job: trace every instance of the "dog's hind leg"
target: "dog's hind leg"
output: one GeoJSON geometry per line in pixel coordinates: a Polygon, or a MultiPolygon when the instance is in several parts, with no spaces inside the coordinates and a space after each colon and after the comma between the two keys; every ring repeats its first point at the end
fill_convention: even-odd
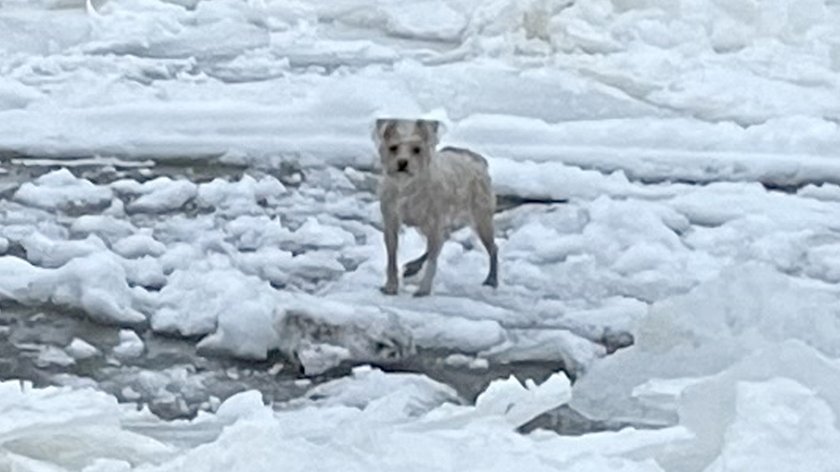
{"type": "Polygon", "coordinates": [[[403,277],[406,278],[411,277],[417,274],[422,268],[428,257],[428,252],[424,252],[421,256],[416,259],[412,260],[405,264],[404,268],[403,277]]]}
{"type": "Polygon", "coordinates": [[[426,256],[427,254],[426,268],[418,288],[414,295],[415,297],[428,296],[431,292],[433,279],[436,273],[437,265],[437,260],[442,248],[444,241],[444,236],[440,233],[427,235],[427,247],[426,256]]]}
{"type": "Polygon", "coordinates": [[[489,269],[488,274],[482,285],[494,287],[498,287],[498,250],[494,238],[493,213],[489,211],[489,214],[482,215],[475,219],[474,228],[489,256],[489,269]]]}

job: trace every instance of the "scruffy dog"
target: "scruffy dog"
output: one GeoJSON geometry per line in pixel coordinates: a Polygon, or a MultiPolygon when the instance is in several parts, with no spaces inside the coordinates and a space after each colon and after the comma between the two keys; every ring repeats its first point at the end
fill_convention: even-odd
{"type": "Polygon", "coordinates": [[[430,294],[437,267],[437,260],[443,245],[451,232],[471,224],[489,254],[489,272],[483,284],[494,287],[498,286],[497,249],[494,239],[493,217],[495,208],[495,200],[486,160],[481,156],[465,149],[446,147],[437,152],[439,122],[427,120],[379,119],[376,123],[376,140],[381,161],[383,177],[379,189],[380,205],[384,223],[384,236],[387,253],[387,280],[381,292],[391,295],[396,294],[399,287],[397,261],[398,234],[401,224],[417,228],[427,239],[426,252],[418,258],[407,263],[403,275],[409,277],[419,272],[425,263],[426,268],[415,296],[424,296],[430,294]]]}

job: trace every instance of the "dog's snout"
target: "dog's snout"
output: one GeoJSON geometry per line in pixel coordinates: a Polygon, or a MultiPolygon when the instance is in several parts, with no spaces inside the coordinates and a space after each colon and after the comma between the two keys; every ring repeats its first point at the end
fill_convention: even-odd
{"type": "Polygon", "coordinates": [[[404,159],[401,159],[397,161],[397,170],[401,172],[407,170],[408,166],[408,161],[404,159]]]}

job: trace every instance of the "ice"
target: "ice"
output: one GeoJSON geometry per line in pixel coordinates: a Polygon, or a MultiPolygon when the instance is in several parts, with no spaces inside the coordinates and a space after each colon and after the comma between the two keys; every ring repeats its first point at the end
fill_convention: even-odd
{"type": "Polygon", "coordinates": [[[286,192],[285,186],[274,177],[266,176],[258,180],[246,175],[236,182],[231,182],[217,178],[210,182],[199,185],[197,195],[197,204],[202,207],[211,207],[219,211],[225,211],[234,214],[245,214],[254,210],[254,206],[261,201],[269,201],[272,197],[276,197],[286,192]]]}
{"type": "Polygon", "coordinates": [[[40,351],[36,363],[43,365],[53,364],[64,367],[75,363],[75,359],[61,349],[54,346],[47,346],[40,351]]]}
{"type": "Polygon", "coordinates": [[[110,243],[115,243],[136,233],[138,230],[131,222],[108,215],[84,215],[75,219],[70,226],[70,232],[74,235],[87,235],[94,234],[100,237],[104,240],[110,243]]]}
{"type": "Polygon", "coordinates": [[[121,417],[126,418],[132,417],[117,404],[116,399],[105,394],[88,389],[75,390],[64,388],[33,389],[30,385],[4,381],[0,386],[0,412],[0,456],[4,463],[23,470],[62,470],[61,467],[78,469],[85,466],[91,458],[106,458],[133,462],[158,460],[172,453],[173,449],[151,438],[125,430],[121,424],[121,417]]]}
{"type": "Polygon", "coordinates": [[[444,363],[448,365],[461,367],[464,366],[473,369],[487,369],[489,366],[489,362],[485,359],[475,358],[461,354],[451,354],[444,359],[444,363]]]}
{"type": "MultiPolygon", "coordinates": [[[[202,271],[197,270],[176,270],[169,277],[157,300],[159,307],[151,319],[152,327],[156,330],[171,332],[178,332],[185,335],[207,334],[215,330],[221,316],[229,316],[233,319],[246,320],[245,324],[239,323],[238,332],[249,327],[260,329],[253,325],[259,321],[270,327],[274,309],[274,296],[268,288],[268,284],[252,277],[244,277],[236,270],[219,268],[202,271]]],[[[253,338],[248,344],[252,353],[262,351],[262,357],[269,347],[268,343],[260,347],[253,338]]],[[[257,338],[262,338],[265,334],[264,330],[257,338]]]]}
{"type": "Polygon", "coordinates": [[[815,460],[830,465],[837,457],[828,453],[823,439],[830,440],[840,432],[837,425],[838,400],[834,394],[840,370],[837,363],[799,341],[785,341],[755,352],[716,375],[683,383],[683,388],[677,397],[680,422],[693,434],[693,440],[671,451],[665,451],[659,458],[660,462],[675,470],[737,470],[727,461],[763,460],[752,454],[766,446],[764,458],[774,457],[775,452],[781,453],[774,467],[767,470],[789,470],[789,459],[800,456],[803,461],[815,460]],[[800,428],[814,428],[808,433],[794,431],[800,428]],[[797,405],[791,409],[792,400],[797,405]]]}
{"type": "Polygon", "coordinates": [[[835,445],[840,441],[840,432],[836,427],[836,414],[823,399],[802,384],[785,378],[776,378],[761,382],[739,382],[736,387],[735,410],[734,418],[725,432],[725,445],[720,456],[706,470],[710,472],[741,469],[745,467],[759,467],[765,470],[797,470],[830,471],[840,467],[840,458],[837,454],[835,445]]]}
{"type": "Polygon", "coordinates": [[[304,298],[291,303],[290,307],[275,315],[274,329],[278,337],[277,347],[290,358],[297,360],[305,373],[318,374],[349,359],[359,362],[383,362],[396,361],[414,353],[414,339],[410,330],[394,315],[372,308],[362,309],[334,302],[318,303],[310,298],[304,298]]]}
{"type": "Polygon", "coordinates": [[[351,377],[340,379],[316,386],[307,392],[305,398],[321,406],[333,406],[340,405],[363,409],[385,409],[390,405],[399,407],[394,411],[389,411],[387,416],[393,418],[419,417],[447,402],[460,403],[458,395],[451,387],[431,380],[424,376],[415,374],[386,374],[380,370],[367,367],[358,367],[354,369],[351,377]]]}
{"type": "Polygon", "coordinates": [[[112,323],[138,323],[146,320],[145,316],[133,308],[133,295],[125,280],[125,273],[121,265],[112,258],[102,253],[74,259],[58,269],[43,269],[35,267],[16,257],[5,256],[0,259],[0,265],[3,269],[3,276],[0,280],[0,291],[4,298],[25,304],[42,303],[51,303],[81,310],[94,319],[112,323]]]}
{"type": "MultiPolygon", "coordinates": [[[[840,320],[834,307],[835,296],[779,273],[764,264],[752,262],[724,270],[719,277],[700,285],[687,294],[667,299],[653,305],[648,315],[641,319],[637,327],[634,346],[596,363],[575,386],[575,396],[572,404],[594,417],[633,418],[654,422],[666,422],[674,419],[671,402],[647,401],[632,396],[634,388],[653,378],[669,379],[712,375],[722,371],[755,351],[789,340],[803,341],[826,355],[840,356],[834,339],[840,332],[840,320]]],[[[797,374],[774,364],[768,364],[788,376],[797,374]]]]}
{"type": "MultiPolygon", "coordinates": [[[[80,88],[108,92],[90,95],[96,107],[67,109],[61,121],[36,105],[16,114],[3,141],[16,148],[56,155],[69,152],[173,157],[235,155],[246,161],[276,162],[277,155],[326,162],[369,165],[370,146],[364,139],[372,113],[391,107],[398,113],[420,113],[443,107],[453,120],[453,138],[493,154],[518,160],[543,159],[623,170],[629,176],[713,179],[738,175],[779,179],[815,179],[826,178],[825,170],[837,167],[825,159],[837,145],[835,124],[836,94],[831,93],[834,9],[815,0],[807,16],[780,0],[767,16],[754,6],[701,5],[688,2],[615,3],[603,0],[584,7],[566,2],[514,2],[507,0],[485,4],[469,1],[428,1],[411,8],[427,10],[422,16],[390,3],[348,2],[330,6],[198,2],[193,10],[166,3],[108,2],[93,23],[91,36],[80,51],[41,60],[65,80],[80,83],[80,88]],[[799,169],[776,158],[783,153],[803,154],[799,169]],[[205,37],[237,37],[211,49],[205,37]],[[371,49],[361,57],[340,52],[347,47],[371,49]],[[86,74],[78,68],[88,59],[99,74],[86,74]],[[114,62],[104,63],[98,53],[119,52],[114,62]],[[820,18],[814,21],[791,20],[792,27],[778,21],[791,13],[789,18],[820,18]],[[329,74],[339,64],[351,68],[339,77],[329,74]],[[236,119],[236,127],[218,127],[221,118],[236,119]],[[563,71],[543,66],[563,60],[563,71]],[[332,109],[321,121],[306,118],[332,109]],[[266,67],[290,60],[292,67],[266,67]],[[383,61],[396,65],[392,70],[378,67],[383,61]],[[517,128],[530,131],[525,138],[514,133],[517,128]],[[201,103],[204,97],[217,98],[213,104],[201,103]],[[87,119],[88,129],[74,125],[87,119]],[[429,75],[427,63],[438,65],[429,75]],[[131,122],[130,134],[120,127],[131,122]],[[754,125],[745,129],[731,122],[754,125]],[[375,88],[377,94],[358,94],[375,88]]],[[[38,67],[17,69],[14,80],[42,89],[38,67]]],[[[62,102],[61,93],[32,97],[34,105],[62,102]]]]}
{"type": "Polygon", "coordinates": [[[518,362],[533,360],[539,361],[549,359],[554,359],[562,361],[565,368],[572,372],[582,372],[597,359],[604,356],[606,352],[604,347],[565,330],[535,329],[531,330],[523,329],[513,329],[508,332],[508,338],[506,342],[480,354],[490,360],[505,363],[518,362]]]}
{"type": "Polygon", "coordinates": [[[4,79],[0,83],[0,110],[18,108],[22,108],[31,102],[42,98],[40,93],[35,89],[28,87],[13,79],[4,79]]]}
{"type": "Polygon", "coordinates": [[[554,375],[538,386],[533,381],[527,382],[524,387],[513,377],[491,383],[485,391],[476,399],[475,410],[475,415],[498,415],[503,416],[505,421],[512,426],[517,427],[522,425],[548,409],[568,402],[571,397],[571,391],[568,379],[562,375],[554,375]]]}
{"type": "MultiPolygon", "coordinates": [[[[233,396],[221,405],[215,415],[205,414],[191,423],[182,423],[180,427],[205,429],[219,424],[221,432],[206,443],[178,450],[154,450],[152,446],[158,443],[135,433],[107,431],[120,441],[136,436],[136,449],[127,451],[118,447],[108,455],[96,456],[96,452],[83,447],[78,453],[82,457],[108,458],[111,464],[126,460],[147,470],[179,470],[187,465],[194,470],[213,470],[220,463],[242,470],[267,470],[286,464],[304,467],[336,466],[346,470],[366,470],[373,464],[382,462],[408,470],[507,470],[518,465],[528,466],[530,470],[554,470],[561,464],[569,470],[602,470],[607,466],[615,470],[661,471],[644,450],[681,436],[673,431],[666,434],[624,431],[619,438],[609,438],[623,446],[603,450],[604,438],[566,439],[544,436],[527,439],[512,429],[539,408],[561,404],[569,390],[568,381],[561,376],[549,380],[541,386],[524,387],[512,379],[493,384],[476,407],[451,405],[451,393],[433,383],[403,374],[395,375],[359,370],[340,397],[329,396],[275,412],[265,406],[257,392],[246,392],[233,396]],[[291,447],[271,447],[280,441],[291,447]]],[[[114,403],[100,407],[115,421],[131,419],[128,413],[114,414],[114,403]]],[[[73,401],[72,391],[60,390],[55,393],[59,400],[73,401]]],[[[94,436],[91,431],[82,428],[77,434],[83,442],[94,436]]],[[[62,455],[56,455],[48,463],[70,465],[62,455]]],[[[147,421],[144,431],[154,431],[156,424],[147,421]]],[[[20,460],[31,459],[25,449],[20,460]]],[[[41,403],[48,411],[58,406],[41,403]]]]}
{"type": "Polygon", "coordinates": [[[27,260],[40,267],[51,268],[61,267],[73,259],[99,253],[105,248],[104,242],[95,235],[90,235],[84,239],[78,240],[55,241],[38,232],[33,232],[22,239],[21,243],[26,252],[27,260]]]}
{"type": "MultiPolygon", "coordinates": [[[[714,379],[692,384],[681,401],[687,426],[657,430],[626,430],[566,437],[543,432],[522,436],[512,430],[543,410],[563,404],[571,395],[569,381],[560,374],[538,386],[530,382],[524,386],[513,378],[492,383],[473,406],[460,406],[451,389],[416,375],[383,373],[369,368],[356,368],[352,377],[315,387],[305,399],[297,400],[275,412],[265,406],[259,393],[252,391],[235,395],[220,405],[216,414],[203,414],[191,423],[178,424],[185,431],[219,427],[219,434],[202,443],[175,450],[118,425],[131,424],[134,413],[119,409],[107,396],[87,390],[52,389],[49,395],[21,392],[15,383],[2,384],[11,395],[4,395],[6,432],[0,435],[0,447],[16,461],[44,460],[51,464],[71,465],[91,458],[133,462],[151,470],[178,470],[188,464],[195,470],[212,470],[219,462],[258,471],[284,464],[335,464],[352,471],[383,461],[410,470],[450,470],[454,468],[501,470],[524,464],[533,470],[607,470],[672,471],[732,470],[733,464],[767,460],[781,451],[785,459],[767,463],[768,470],[787,470],[792,460],[814,465],[814,470],[832,470],[836,457],[832,447],[837,437],[835,398],[822,388],[832,385],[838,372],[836,363],[828,363],[802,344],[787,342],[714,379]],[[53,424],[67,421],[52,411],[73,403],[81,416],[69,416],[76,424],[76,435],[85,446],[75,451],[75,463],[65,454],[39,456],[28,446],[39,439],[37,429],[17,421],[23,407],[28,419],[28,404],[37,404],[53,424]],[[775,377],[768,357],[787,360],[785,366],[817,360],[816,369],[798,377],[799,381],[775,377]],[[101,455],[87,443],[106,430],[121,446],[101,455]],[[708,394],[725,396],[718,408],[708,412],[708,394]],[[79,428],[78,417],[97,428],[79,428]],[[763,365],[767,378],[761,379],[755,368],[763,365]],[[276,448],[278,439],[295,447],[276,448]],[[256,454],[266,459],[265,463],[252,460],[256,454]],[[9,445],[8,435],[18,439],[9,445]],[[343,453],[352,447],[353,455],[343,453]]],[[[154,432],[156,422],[145,420],[143,431],[154,432]]],[[[49,437],[60,441],[54,426],[49,437]]]]}
{"type": "Polygon", "coordinates": [[[120,330],[119,335],[119,344],[113,348],[113,353],[120,358],[135,358],[140,356],[145,350],[143,341],[135,331],[131,330],[120,330]]]}
{"type": "Polygon", "coordinates": [[[112,192],[107,188],[97,186],[85,179],[77,179],[68,169],[62,169],[44,175],[36,179],[31,183],[24,183],[13,197],[20,202],[46,209],[60,209],[65,210],[78,207],[104,206],[111,202],[112,192]]]}
{"type": "MultiPolygon", "coordinates": [[[[838,442],[838,312],[840,185],[839,3],[832,0],[590,0],[425,0],[410,3],[387,0],[294,1],[0,0],[0,154],[4,154],[0,207],[0,297],[4,303],[48,308],[131,329],[102,358],[81,340],[50,342],[33,350],[50,381],[74,388],[20,391],[16,383],[0,384],[0,467],[28,470],[229,470],[322,469],[656,471],[838,469],[831,445],[838,442]],[[470,147],[486,156],[501,203],[496,220],[502,283],[496,291],[479,286],[487,268],[486,254],[469,231],[456,232],[443,248],[433,297],[410,299],[411,279],[397,298],[380,295],[385,257],[375,192],[377,163],[370,135],[372,120],[383,115],[435,117],[447,125],[441,144],[470,147]],[[112,398],[85,389],[96,382],[57,372],[64,363],[143,363],[144,343],[163,333],[210,353],[247,361],[269,359],[271,376],[285,373],[275,355],[316,386],[297,403],[266,405],[256,390],[237,395],[192,421],[136,423],[112,398]],[[346,378],[320,383],[363,363],[402,370],[418,363],[488,377],[523,364],[566,369],[540,385],[510,379],[494,382],[473,406],[429,378],[358,367],[346,378]],[[564,436],[549,432],[515,433],[524,422],[564,403],[602,423],[657,427],[564,436]],[[174,449],[149,438],[157,427],[185,439],[174,449]]],[[[120,364],[122,375],[105,386],[123,401],[156,401],[178,415],[193,411],[175,391],[204,391],[203,374],[181,365],[155,372],[120,364]]],[[[422,253],[425,243],[415,231],[404,231],[398,252],[401,264],[422,253]]]]}
{"type": "Polygon", "coordinates": [[[166,252],[166,246],[162,243],[156,240],[151,236],[147,234],[136,234],[121,239],[113,245],[114,252],[126,258],[134,259],[148,256],[159,257],[166,252]]]}
{"type": "Polygon", "coordinates": [[[167,177],[160,177],[153,180],[140,184],[134,181],[118,181],[111,186],[115,191],[125,194],[137,196],[127,204],[126,210],[136,212],[160,212],[177,210],[197,195],[197,186],[191,182],[184,180],[173,180],[167,177]]]}
{"type": "Polygon", "coordinates": [[[99,355],[100,353],[98,349],[83,339],[78,338],[74,338],[69,345],[64,348],[65,352],[74,359],[79,360],[84,360],[99,355]]]}

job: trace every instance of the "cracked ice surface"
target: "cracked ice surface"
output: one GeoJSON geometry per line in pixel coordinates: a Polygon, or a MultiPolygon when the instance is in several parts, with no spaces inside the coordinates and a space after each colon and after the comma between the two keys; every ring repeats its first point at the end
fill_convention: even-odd
{"type": "MultiPolygon", "coordinates": [[[[72,382],[73,388],[21,389],[17,382],[0,383],[0,470],[163,470],[266,469],[293,463],[310,468],[439,470],[472,469],[687,471],[838,469],[840,374],[838,338],[840,176],[838,4],[831,1],[476,1],[468,0],[289,2],[111,0],[92,2],[89,14],[76,0],[0,1],[0,181],[0,296],[5,303],[54,308],[125,328],[111,355],[81,339],[65,346],[36,347],[38,362],[59,367],[106,355],[144,356],[143,329],[195,341],[200,352],[258,361],[277,351],[300,362],[305,373],[319,374],[340,363],[386,365],[425,350],[473,366],[544,361],[577,377],[572,387],[560,373],[538,386],[505,379],[492,384],[469,406],[449,387],[423,376],[357,367],[351,375],[313,388],[299,400],[265,408],[255,390],[231,397],[190,422],[169,423],[119,406],[113,397],[72,382]],[[434,296],[421,300],[380,295],[384,263],[369,129],[373,117],[390,114],[435,116],[447,124],[446,144],[467,145],[487,155],[496,190],[510,204],[496,216],[502,284],[495,292],[480,286],[487,258],[468,231],[457,232],[442,252],[434,296]],[[653,427],[566,437],[543,431],[522,435],[513,431],[543,411],[566,404],[591,417],[653,427]],[[187,173],[185,164],[217,169],[212,179],[187,173]],[[76,157],[102,164],[90,173],[76,157]]],[[[194,389],[189,368],[173,367],[160,376],[129,370],[120,399],[130,400],[146,389],[194,389]]],[[[400,243],[400,260],[406,261],[424,250],[420,236],[408,230],[400,243]]],[[[17,328],[0,325],[0,340],[17,328]]]]}

